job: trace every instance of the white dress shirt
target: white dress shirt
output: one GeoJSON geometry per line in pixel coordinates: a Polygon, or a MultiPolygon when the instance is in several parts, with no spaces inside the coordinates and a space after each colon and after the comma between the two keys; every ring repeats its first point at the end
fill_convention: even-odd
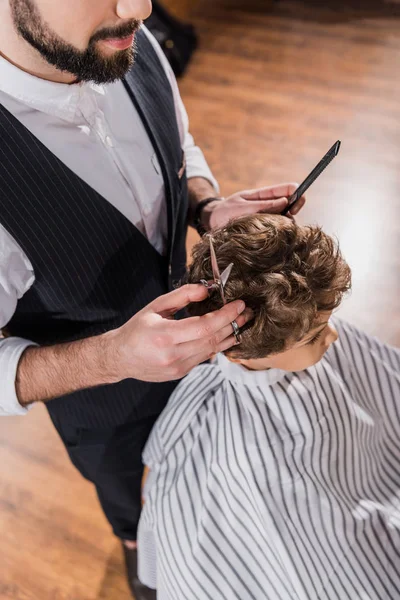
{"type": "MultiPolygon", "coordinates": [[[[71,85],[55,83],[32,76],[0,57],[0,103],[9,111],[67,166],[114,206],[145,235],[153,246],[161,253],[165,253],[167,238],[167,223],[164,184],[158,160],[142,122],[122,82],[105,85],[86,83],[71,85]]],[[[34,270],[29,260],[16,241],[2,226],[0,213],[0,329],[8,323],[16,310],[17,302],[30,288],[35,280],[34,270]]],[[[181,99],[175,77],[160,47],[148,30],[143,28],[158,54],[172,88],[182,147],[185,151],[188,178],[199,176],[208,179],[218,192],[218,185],[212,175],[201,150],[196,146],[190,133],[187,114],[181,99]]],[[[0,340],[0,415],[23,414],[27,411],[18,402],[15,389],[15,380],[18,363],[23,351],[33,342],[19,338],[8,338],[0,340]]]]}

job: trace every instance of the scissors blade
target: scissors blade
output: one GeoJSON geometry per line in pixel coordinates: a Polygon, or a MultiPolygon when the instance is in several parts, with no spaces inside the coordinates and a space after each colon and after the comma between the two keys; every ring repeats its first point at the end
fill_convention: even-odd
{"type": "Polygon", "coordinates": [[[210,251],[211,263],[213,274],[214,281],[217,283],[217,282],[221,281],[220,271],[219,270],[216,258],[214,247],[213,245],[211,235],[210,237],[210,251]]]}
{"type": "Polygon", "coordinates": [[[228,280],[233,267],[233,264],[235,263],[230,263],[226,269],[222,272],[221,277],[221,283],[223,288],[224,288],[228,280]]]}
{"type": "Polygon", "coordinates": [[[224,293],[224,288],[221,279],[221,277],[218,265],[214,248],[211,236],[210,238],[210,250],[211,264],[213,273],[214,283],[218,288],[220,293],[221,299],[224,305],[226,304],[226,301],[224,293]]]}

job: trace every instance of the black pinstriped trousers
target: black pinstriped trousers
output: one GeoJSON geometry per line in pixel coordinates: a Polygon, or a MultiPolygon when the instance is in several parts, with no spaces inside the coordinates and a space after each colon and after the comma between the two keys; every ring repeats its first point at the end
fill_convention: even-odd
{"type": "Polygon", "coordinates": [[[83,476],[94,484],[103,510],[116,536],[126,540],[136,540],[137,529],[141,510],[141,484],[143,472],[143,466],[141,458],[143,449],[157,416],[148,417],[142,420],[128,422],[120,426],[106,429],[85,429],[67,424],[52,414],[51,419],[63,442],[73,464],[83,476]]]}

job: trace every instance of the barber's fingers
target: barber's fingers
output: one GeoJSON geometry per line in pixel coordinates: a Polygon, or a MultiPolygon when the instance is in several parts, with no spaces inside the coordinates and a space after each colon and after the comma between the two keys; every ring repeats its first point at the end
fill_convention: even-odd
{"type": "Polygon", "coordinates": [[[280,214],[284,210],[287,205],[288,201],[286,197],[276,199],[272,200],[260,201],[245,201],[241,206],[241,215],[247,215],[259,213],[280,214]]]}
{"type": "MultiPolygon", "coordinates": [[[[194,356],[200,356],[202,360],[198,361],[200,362],[219,352],[222,352],[232,345],[230,341],[233,334],[233,328],[231,322],[214,334],[204,338],[194,340],[177,345],[177,350],[182,358],[182,361],[190,360],[194,356]],[[228,342],[230,345],[226,346],[228,342]]],[[[252,320],[254,316],[252,311],[246,308],[245,312],[238,316],[235,320],[240,330],[247,322],[252,320]]]]}
{"type": "Polygon", "coordinates": [[[232,321],[237,319],[245,311],[245,304],[241,301],[235,301],[226,305],[222,308],[218,310],[204,315],[200,317],[191,317],[178,321],[171,321],[168,326],[168,332],[174,345],[211,338],[219,339],[222,330],[228,326],[232,321]]]}
{"type": "Polygon", "coordinates": [[[173,315],[193,302],[197,302],[205,300],[208,294],[208,290],[201,284],[187,284],[179,288],[157,298],[143,309],[147,312],[151,311],[157,313],[161,316],[167,318],[173,315]]]}
{"type": "MultiPolygon", "coordinates": [[[[193,368],[211,358],[212,354],[206,354],[202,352],[193,356],[192,356],[181,363],[180,368],[183,377],[190,372],[193,368]]],[[[234,335],[233,335],[225,339],[223,343],[221,343],[219,352],[223,352],[237,345],[234,335]]]]}
{"type": "Polygon", "coordinates": [[[273,214],[281,214],[286,207],[288,203],[288,198],[284,197],[279,199],[263,202],[265,203],[251,203],[254,204],[260,205],[260,209],[256,211],[260,213],[273,214]]]}
{"type": "Polygon", "coordinates": [[[267,200],[283,198],[287,198],[295,192],[299,185],[298,183],[284,183],[275,185],[241,192],[241,195],[244,199],[254,201],[267,200]]]}
{"type": "Polygon", "coordinates": [[[290,212],[290,215],[294,216],[299,213],[299,212],[304,206],[306,202],[306,200],[305,196],[303,196],[297,201],[289,212],[290,212]]]}
{"type": "MultiPolygon", "coordinates": [[[[234,320],[239,328],[240,329],[247,323],[254,319],[254,314],[252,310],[246,307],[246,310],[239,316],[234,320]]],[[[220,338],[219,344],[224,344],[225,340],[231,337],[233,332],[233,327],[231,323],[228,325],[219,332],[219,340],[220,338]]],[[[218,351],[222,351],[226,349],[224,345],[224,348],[218,348],[218,351]]]]}

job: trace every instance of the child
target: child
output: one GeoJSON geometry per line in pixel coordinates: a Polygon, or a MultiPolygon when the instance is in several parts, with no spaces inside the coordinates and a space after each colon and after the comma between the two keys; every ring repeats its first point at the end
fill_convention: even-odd
{"type": "MultiPolygon", "coordinates": [[[[242,333],[242,342],[210,363],[198,366],[181,382],[153,430],[143,455],[150,470],[144,493],[145,503],[139,529],[139,566],[142,582],[157,589],[157,600],[398,600],[400,596],[400,353],[331,316],[350,286],[350,271],[334,241],[319,228],[301,226],[282,216],[255,215],[238,220],[211,234],[220,272],[233,261],[234,265],[224,291],[227,302],[241,297],[254,312],[254,319],[242,333]]],[[[194,250],[188,281],[212,280],[209,240],[205,236],[194,250]]],[[[222,306],[221,294],[215,289],[204,303],[190,307],[193,315],[205,314],[222,306]]]]}

